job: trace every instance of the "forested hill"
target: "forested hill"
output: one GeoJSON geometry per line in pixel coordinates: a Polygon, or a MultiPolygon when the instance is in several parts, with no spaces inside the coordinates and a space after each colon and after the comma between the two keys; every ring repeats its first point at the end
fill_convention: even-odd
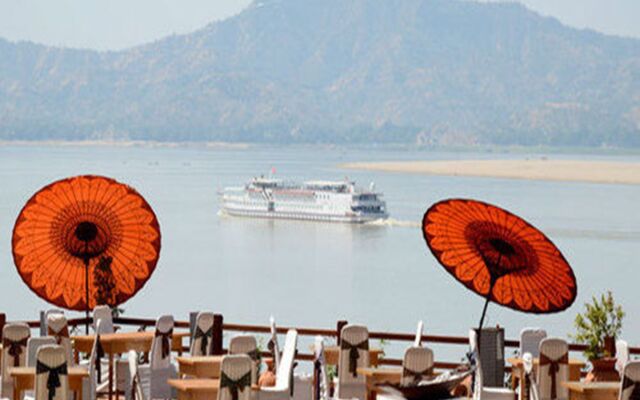
{"type": "Polygon", "coordinates": [[[640,40],[614,37],[564,26],[554,19],[543,17],[517,4],[482,3],[454,0],[266,0],[254,3],[238,15],[186,35],[174,36],[117,53],[53,48],[24,42],[16,43],[0,40],[0,140],[99,139],[178,141],[208,140],[274,142],[391,142],[433,144],[529,144],[607,146],[640,146],[640,40]]]}

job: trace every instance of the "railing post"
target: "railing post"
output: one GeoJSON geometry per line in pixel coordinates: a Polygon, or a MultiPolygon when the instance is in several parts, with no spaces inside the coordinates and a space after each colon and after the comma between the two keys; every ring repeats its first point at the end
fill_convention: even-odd
{"type": "Polygon", "coordinates": [[[46,322],[45,311],[43,311],[41,310],[39,314],[40,320],[40,336],[42,337],[47,336],[46,322]]]}
{"type": "Polygon", "coordinates": [[[223,355],[223,314],[214,314],[214,319],[212,341],[212,355],[223,355]]]}
{"type": "Polygon", "coordinates": [[[4,326],[6,323],[6,314],[4,313],[0,313],[0,343],[2,340],[2,333],[4,326]]]}
{"type": "Polygon", "coordinates": [[[337,333],[337,344],[339,347],[341,339],[341,334],[342,328],[348,324],[348,321],[344,320],[339,320],[337,323],[337,329],[336,327],[337,333]]]}
{"type": "Polygon", "coordinates": [[[190,337],[193,337],[195,330],[197,317],[199,313],[200,312],[190,312],[189,315],[189,323],[190,337]]]}

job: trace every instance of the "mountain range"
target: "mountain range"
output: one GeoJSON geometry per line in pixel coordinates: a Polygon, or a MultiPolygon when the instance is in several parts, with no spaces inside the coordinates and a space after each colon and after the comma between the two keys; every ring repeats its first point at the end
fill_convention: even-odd
{"type": "Polygon", "coordinates": [[[640,146],[640,40],[604,35],[593,31],[572,29],[515,3],[481,3],[459,0],[260,0],[232,18],[212,23],[190,34],[176,35],[123,51],[107,52],[49,47],[32,43],[0,40],[0,140],[127,140],[298,143],[399,143],[423,145],[479,145],[640,146]]]}

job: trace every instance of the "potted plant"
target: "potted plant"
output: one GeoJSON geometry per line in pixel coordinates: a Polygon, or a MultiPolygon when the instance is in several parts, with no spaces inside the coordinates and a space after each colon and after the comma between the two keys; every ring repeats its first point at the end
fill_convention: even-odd
{"type": "Polygon", "coordinates": [[[593,367],[586,380],[597,381],[619,380],[619,376],[615,370],[615,342],[622,329],[622,323],[625,313],[620,305],[616,305],[612,294],[609,290],[606,294],[602,294],[599,298],[593,295],[591,303],[586,303],[584,313],[576,315],[575,322],[576,333],[572,338],[579,343],[586,344],[585,355],[593,367]]]}

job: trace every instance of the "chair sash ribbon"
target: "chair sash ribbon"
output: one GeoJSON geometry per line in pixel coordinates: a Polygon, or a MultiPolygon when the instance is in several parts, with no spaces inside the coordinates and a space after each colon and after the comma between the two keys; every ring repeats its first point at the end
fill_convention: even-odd
{"type": "Polygon", "coordinates": [[[132,400],[136,400],[137,396],[138,377],[137,375],[133,377],[130,389],[130,397],[132,400]]]}
{"type": "Polygon", "coordinates": [[[50,367],[39,361],[38,360],[36,367],[36,374],[43,374],[48,373],[47,385],[48,393],[48,400],[53,400],[55,396],[57,388],[61,387],[60,375],[67,375],[67,366],[66,362],[56,367],[50,367]]]}
{"type": "MultiPolygon", "coordinates": [[[[290,371],[289,389],[289,394],[291,398],[293,398],[294,392],[294,384],[295,382],[294,369],[297,367],[298,363],[294,361],[292,367],[290,371]]],[[[296,357],[297,355],[297,349],[296,351],[296,357]]]]}
{"type": "Polygon", "coordinates": [[[622,387],[622,391],[624,391],[629,388],[631,387],[633,388],[628,400],[640,400],[640,381],[630,379],[630,378],[625,375],[623,378],[622,387]]]}
{"type": "Polygon", "coordinates": [[[171,345],[171,340],[173,329],[170,329],[166,332],[162,332],[158,330],[155,331],[155,336],[156,338],[160,337],[162,349],[161,350],[161,355],[162,359],[166,358],[170,355],[171,345]]]}
{"type": "Polygon", "coordinates": [[[274,363],[277,357],[276,352],[276,343],[273,337],[271,337],[267,343],[267,348],[271,353],[274,361],[274,363]]]}
{"type": "Polygon", "coordinates": [[[48,335],[54,337],[58,345],[61,345],[61,342],[63,338],[69,338],[69,332],[68,325],[64,325],[59,331],[55,331],[51,326],[48,326],[48,335]]]}
{"type": "Polygon", "coordinates": [[[359,350],[368,351],[369,347],[368,339],[366,339],[361,342],[357,344],[352,344],[343,339],[340,344],[341,350],[349,350],[349,371],[355,379],[357,376],[357,362],[359,358],[359,350]]]}
{"type": "Polygon", "coordinates": [[[412,382],[415,384],[419,383],[425,375],[431,375],[433,372],[433,367],[428,367],[421,371],[415,371],[405,367],[404,369],[403,367],[403,378],[412,377],[412,382]]]}
{"type": "Polygon", "coordinates": [[[223,372],[221,372],[220,381],[220,390],[227,388],[231,394],[232,400],[238,400],[239,396],[239,391],[244,391],[246,388],[251,386],[251,378],[252,374],[250,370],[243,376],[236,380],[231,379],[230,377],[223,372]]]}
{"type": "Polygon", "coordinates": [[[322,377],[321,379],[322,362],[321,358],[318,357],[314,360],[313,365],[314,377],[313,381],[314,385],[314,400],[319,400],[321,397],[321,385],[322,377]]]}
{"type": "Polygon", "coordinates": [[[208,330],[204,331],[199,327],[196,327],[194,336],[194,340],[201,339],[200,346],[201,355],[208,355],[207,349],[208,347],[209,341],[212,337],[213,333],[213,324],[208,330]]]}
{"type": "Polygon", "coordinates": [[[549,365],[548,374],[551,380],[551,399],[557,399],[557,374],[559,371],[561,365],[568,365],[568,353],[566,353],[555,360],[551,359],[543,354],[540,354],[540,367],[549,365]]]}
{"type": "Polygon", "coordinates": [[[94,365],[96,372],[97,377],[97,381],[98,383],[102,383],[101,365],[101,360],[105,355],[105,353],[100,339],[100,335],[98,333],[95,338],[96,342],[96,357],[94,361],[94,365]]]}
{"type": "Polygon", "coordinates": [[[18,367],[20,363],[20,357],[27,345],[28,337],[26,337],[20,340],[13,340],[6,338],[3,339],[3,348],[8,349],[8,353],[13,359],[13,366],[18,367]]]}
{"type": "Polygon", "coordinates": [[[246,352],[246,356],[247,354],[254,362],[258,360],[258,351],[259,350],[256,349],[246,352]]]}

